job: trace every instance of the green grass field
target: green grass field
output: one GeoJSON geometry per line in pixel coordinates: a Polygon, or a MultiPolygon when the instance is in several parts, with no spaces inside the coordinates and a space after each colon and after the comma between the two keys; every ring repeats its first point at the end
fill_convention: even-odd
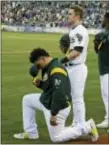
{"type": "MultiPolygon", "coordinates": [[[[31,78],[29,75],[28,70],[31,64],[30,64],[28,59],[29,53],[29,51],[38,46],[42,47],[46,49],[50,52],[53,57],[58,57],[62,56],[62,55],[59,50],[58,45],[58,41],[61,35],[62,34],[48,34],[22,33],[18,33],[2,32],[2,143],[19,144],[26,144],[47,143],[51,143],[48,133],[44,118],[42,112],[38,112],[37,117],[37,121],[39,132],[40,137],[39,139],[34,141],[22,140],[17,140],[13,139],[13,134],[18,132],[22,132],[22,114],[21,105],[22,97],[26,94],[36,92],[40,92],[40,90],[38,90],[32,85],[31,78]]],[[[85,93],[85,98],[87,115],[87,119],[91,118],[91,117],[95,119],[96,123],[97,123],[103,120],[104,114],[104,109],[101,97],[100,89],[99,76],[97,62],[97,57],[93,49],[93,38],[91,35],[88,51],[88,56],[87,63],[89,71],[87,83],[85,93]]],[[[70,125],[72,118],[71,116],[70,116],[67,123],[70,125]]],[[[106,130],[99,130],[100,134],[106,133],[106,130]]]]}

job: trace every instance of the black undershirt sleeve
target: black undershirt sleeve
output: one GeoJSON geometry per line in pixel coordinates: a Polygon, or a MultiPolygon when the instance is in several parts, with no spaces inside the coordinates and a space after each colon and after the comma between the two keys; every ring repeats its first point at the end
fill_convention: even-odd
{"type": "Polygon", "coordinates": [[[83,47],[81,46],[78,46],[74,47],[74,49],[75,50],[81,53],[83,51],[83,47]]]}

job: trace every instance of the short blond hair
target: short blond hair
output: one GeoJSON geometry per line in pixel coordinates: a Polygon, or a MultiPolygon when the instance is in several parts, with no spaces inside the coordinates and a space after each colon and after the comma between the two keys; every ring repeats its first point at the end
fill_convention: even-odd
{"type": "Polygon", "coordinates": [[[79,6],[71,6],[70,9],[73,9],[76,15],[80,16],[80,19],[83,19],[84,13],[83,8],[79,6]]]}

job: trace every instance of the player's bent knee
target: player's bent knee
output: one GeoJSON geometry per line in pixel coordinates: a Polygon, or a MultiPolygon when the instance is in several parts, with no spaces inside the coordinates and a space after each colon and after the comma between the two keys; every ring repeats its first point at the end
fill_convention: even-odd
{"type": "Polygon", "coordinates": [[[31,96],[31,95],[28,94],[28,95],[23,96],[22,103],[24,103],[28,101],[31,96]]]}

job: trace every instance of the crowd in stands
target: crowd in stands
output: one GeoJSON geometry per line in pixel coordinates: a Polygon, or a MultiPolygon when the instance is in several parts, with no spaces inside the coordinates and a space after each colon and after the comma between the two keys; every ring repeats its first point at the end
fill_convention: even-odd
{"type": "Polygon", "coordinates": [[[39,25],[43,27],[43,26],[50,27],[67,27],[68,25],[67,18],[68,8],[72,5],[78,5],[84,8],[85,15],[84,16],[84,20],[83,22],[87,28],[99,28],[100,26],[101,21],[104,14],[109,8],[109,1],[59,1],[61,2],[53,1],[45,1],[47,2],[41,1],[2,1],[1,4],[1,22],[5,24],[12,25],[22,25],[39,26],[39,25]]]}

